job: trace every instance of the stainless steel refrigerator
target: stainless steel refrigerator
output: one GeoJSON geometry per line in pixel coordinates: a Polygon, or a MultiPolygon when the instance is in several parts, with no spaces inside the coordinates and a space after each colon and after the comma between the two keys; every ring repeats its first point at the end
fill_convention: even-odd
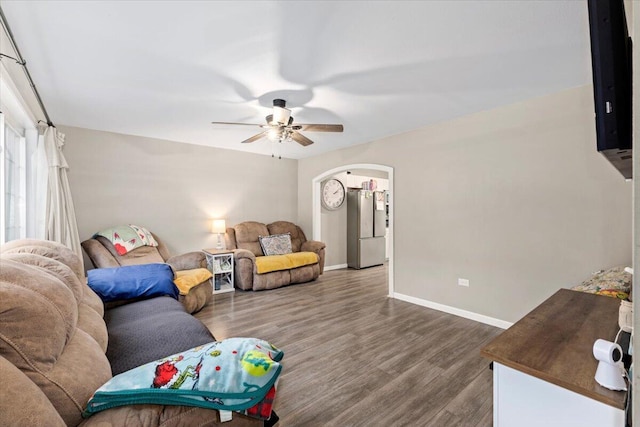
{"type": "Polygon", "coordinates": [[[385,195],[383,191],[349,190],[347,194],[347,261],[350,268],[358,269],[383,264],[385,260],[385,248],[386,216],[385,195]]]}

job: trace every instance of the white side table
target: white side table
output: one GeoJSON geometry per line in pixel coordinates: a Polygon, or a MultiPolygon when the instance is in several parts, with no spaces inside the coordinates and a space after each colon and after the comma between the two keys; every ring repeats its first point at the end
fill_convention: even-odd
{"type": "Polygon", "coordinates": [[[235,292],[234,283],[234,259],[233,252],[229,250],[206,249],[202,250],[206,257],[207,267],[213,275],[211,279],[213,287],[213,294],[225,293],[227,292],[235,292]]]}

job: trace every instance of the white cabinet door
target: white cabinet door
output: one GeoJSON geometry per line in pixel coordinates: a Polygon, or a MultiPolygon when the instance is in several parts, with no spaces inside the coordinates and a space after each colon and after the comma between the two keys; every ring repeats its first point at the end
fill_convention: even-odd
{"type": "Polygon", "coordinates": [[[551,427],[555,426],[570,427],[623,427],[625,423],[624,411],[516,370],[494,362],[493,378],[494,382],[494,427],[537,427],[544,426],[551,427]]]}

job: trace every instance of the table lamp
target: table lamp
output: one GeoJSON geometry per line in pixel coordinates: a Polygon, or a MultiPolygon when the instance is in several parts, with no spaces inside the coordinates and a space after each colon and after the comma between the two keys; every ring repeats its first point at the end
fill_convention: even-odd
{"type": "Polygon", "coordinates": [[[212,222],[211,228],[211,232],[217,234],[218,236],[218,242],[216,248],[220,250],[223,249],[221,238],[221,234],[224,234],[226,231],[226,224],[224,219],[214,219],[212,222]]]}

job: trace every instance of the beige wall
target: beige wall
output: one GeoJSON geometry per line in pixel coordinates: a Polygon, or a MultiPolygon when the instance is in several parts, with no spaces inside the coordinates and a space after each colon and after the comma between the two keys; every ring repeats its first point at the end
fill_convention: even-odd
{"type": "MultiPolygon", "coordinates": [[[[334,211],[327,210],[321,206],[321,239],[327,246],[325,250],[325,266],[330,267],[335,266],[346,265],[347,261],[347,243],[346,239],[347,231],[346,227],[347,219],[347,203],[345,197],[345,201],[341,207],[334,211]]],[[[346,171],[333,176],[333,178],[340,180],[347,190],[347,176],[346,171]]],[[[308,226],[307,230],[312,230],[308,226]]]]}
{"type": "Polygon", "coordinates": [[[631,209],[632,187],[595,149],[592,89],[588,86],[509,106],[483,112],[367,144],[298,161],[298,211],[300,224],[307,230],[312,230],[312,204],[310,188],[312,178],[326,171],[346,164],[369,163],[388,165],[394,168],[395,244],[395,292],[512,322],[517,320],[559,288],[577,284],[598,269],[631,262],[631,209]],[[470,279],[470,288],[458,287],[457,278],[470,279]]]}
{"type": "Polygon", "coordinates": [[[77,216],[80,238],[84,240],[101,229],[115,225],[131,223],[144,226],[160,236],[168,245],[173,254],[215,246],[218,238],[209,232],[211,218],[225,218],[229,226],[248,219],[267,223],[277,220],[289,220],[295,222],[297,217],[297,160],[276,159],[266,156],[215,148],[92,130],[60,126],[60,130],[66,134],[65,155],[70,166],[69,178],[77,216]]]}

